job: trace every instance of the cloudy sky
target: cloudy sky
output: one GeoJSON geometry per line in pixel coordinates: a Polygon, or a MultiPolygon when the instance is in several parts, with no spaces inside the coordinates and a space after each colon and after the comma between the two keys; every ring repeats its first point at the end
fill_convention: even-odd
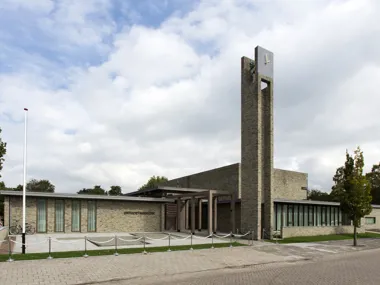
{"type": "Polygon", "coordinates": [[[346,147],[351,151],[359,144],[363,149],[368,169],[380,160],[379,82],[380,76],[380,1],[372,0],[301,1],[291,0],[264,1],[244,0],[207,0],[201,1],[179,0],[81,0],[0,0],[0,124],[3,140],[9,144],[2,176],[7,186],[15,186],[23,181],[24,106],[29,108],[28,144],[28,178],[48,179],[55,184],[57,192],[75,192],[84,187],[121,185],[124,192],[133,191],[153,175],[163,175],[172,178],[237,162],[240,158],[240,56],[253,57],[254,47],[259,45],[275,53],[275,167],[309,173],[309,185],[330,191],[334,170],[343,163],[346,147]]]}

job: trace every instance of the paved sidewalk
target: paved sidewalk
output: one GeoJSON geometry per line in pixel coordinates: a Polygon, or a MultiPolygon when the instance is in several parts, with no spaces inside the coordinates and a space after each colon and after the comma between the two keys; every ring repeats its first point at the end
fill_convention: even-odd
{"type": "Polygon", "coordinates": [[[96,283],[100,281],[105,281],[115,279],[126,279],[144,277],[160,276],[220,269],[231,267],[240,267],[259,264],[303,260],[303,258],[295,256],[280,256],[269,253],[257,251],[251,246],[245,246],[243,247],[181,251],[173,252],[153,253],[145,255],[141,254],[133,254],[127,255],[64,259],[7,262],[0,263],[0,272],[4,272],[1,278],[1,284],[26,284],[30,285],[39,284],[47,284],[51,285],[96,283]]]}

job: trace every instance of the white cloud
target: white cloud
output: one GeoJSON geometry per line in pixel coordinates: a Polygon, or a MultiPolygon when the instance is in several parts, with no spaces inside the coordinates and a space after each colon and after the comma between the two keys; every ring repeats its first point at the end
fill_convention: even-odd
{"type": "MultiPolygon", "coordinates": [[[[380,161],[379,134],[376,120],[378,100],[376,84],[380,78],[378,49],[380,44],[376,22],[380,16],[377,1],[303,1],[274,1],[270,3],[242,1],[205,1],[183,16],[173,16],[162,23],[160,27],[150,28],[137,25],[125,27],[115,34],[115,22],[108,1],[80,2],[61,1],[52,14],[38,21],[47,25],[41,30],[47,35],[56,37],[53,44],[74,50],[85,47],[102,50],[106,56],[104,60],[81,67],[74,61],[71,66],[43,69],[36,73],[28,73],[29,68],[8,74],[0,74],[0,125],[3,130],[3,139],[9,143],[3,174],[6,184],[15,185],[22,181],[23,106],[29,106],[29,177],[50,179],[61,192],[72,192],[95,185],[121,185],[125,191],[133,191],[153,175],[165,175],[171,178],[240,161],[240,56],[253,56],[253,48],[258,44],[275,52],[275,144],[276,166],[309,172],[310,185],[329,189],[335,169],[343,163],[345,148],[353,149],[357,144],[362,144],[368,164],[380,161]],[[66,89],[58,90],[49,73],[54,73],[54,82],[64,82],[66,89]],[[107,36],[112,38],[111,44],[104,43],[107,36]],[[103,17],[100,21],[95,15],[103,17]]],[[[51,59],[46,57],[42,66],[46,67],[51,59]]],[[[32,65],[38,67],[40,60],[34,60],[32,65]]],[[[57,49],[57,58],[63,50],[57,49]]]]}

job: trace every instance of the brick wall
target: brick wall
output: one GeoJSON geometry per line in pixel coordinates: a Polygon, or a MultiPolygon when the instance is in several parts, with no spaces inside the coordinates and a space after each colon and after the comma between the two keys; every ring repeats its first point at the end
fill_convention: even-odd
{"type": "Polygon", "coordinates": [[[170,180],[161,186],[169,186],[176,187],[193,188],[221,190],[229,191],[234,192],[238,195],[239,185],[239,162],[234,164],[222,167],[178,178],[170,180]]]}
{"type": "MultiPolygon", "coordinates": [[[[162,203],[146,202],[114,201],[108,200],[97,200],[96,225],[97,232],[140,232],[144,231],[148,232],[161,231],[163,226],[164,210],[162,203]],[[150,215],[136,214],[136,212],[150,212],[155,214],[150,215]],[[125,211],[133,213],[128,214],[124,214],[125,211]]],[[[6,210],[4,214],[4,220],[7,226],[9,217],[8,207],[10,206],[10,224],[14,225],[18,219],[18,224],[22,224],[22,197],[17,196],[5,197],[4,208],[6,210]]],[[[27,197],[26,204],[26,222],[36,228],[37,216],[37,199],[34,197],[27,197]]],[[[55,199],[48,198],[47,200],[47,232],[52,234],[55,230],[55,199]]],[[[71,233],[71,219],[72,203],[73,199],[65,199],[65,232],[71,233]]],[[[87,200],[81,198],[81,232],[87,232],[87,200]]]]}
{"type": "Polygon", "coordinates": [[[308,174],[299,172],[285,170],[279,169],[274,169],[273,194],[273,198],[280,198],[294,200],[298,200],[307,199],[306,194],[307,196],[306,190],[302,190],[301,187],[308,187],[308,174]]]}
{"type": "MultiPolygon", "coordinates": [[[[331,227],[325,226],[327,227],[284,227],[282,230],[282,238],[294,237],[299,236],[314,236],[321,235],[342,234],[351,234],[355,231],[354,230],[352,226],[343,226],[331,227]]],[[[364,233],[366,229],[362,228],[358,228],[358,233],[364,233]]]]}
{"type": "MultiPolygon", "coordinates": [[[[223,233],[227,233],[231,232],[231,221],[230,217],[231,213],[230,208],[230,203],[220,203],[219,205],[218,203],[217,216],[217,231],[223,233]]],[[[235,226],[236,230],[240,229],[241,213],[240,207],[240,203],[235,203],[235,226]]]]}
{"type": "Polygon", "coordinates": [[[361,223],[362,227],[369,230],[374,229],[380,230],[380,208],[373,208],[371,214],[370,214],[365,217],[371,217],[375,218],[376,222],[375,224],[366,224],[366,221],[364,217],[361,221],[361,223]]]}

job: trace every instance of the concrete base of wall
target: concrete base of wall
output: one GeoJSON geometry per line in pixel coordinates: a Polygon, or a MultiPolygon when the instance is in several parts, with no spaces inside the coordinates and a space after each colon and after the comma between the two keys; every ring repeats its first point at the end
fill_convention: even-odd
{"type": "MultiPolygon", "coordinates": [[[[354,230],[354,226],[338,226],[334,227],[284,227],[281,232],[282,238],[286,238],[300,236],[314,236],[321,235],[344,234],[353,234],[354,230]]],[[[360,233],[364,233],[366,229],[362,228],[357,228],[357,232],[360,233]]]]}
{"type": "Polygon", "coordinates": [[[8,237],[8,228],[6,227],[0,227],[0,242],[4,240],[8,237]]]}

